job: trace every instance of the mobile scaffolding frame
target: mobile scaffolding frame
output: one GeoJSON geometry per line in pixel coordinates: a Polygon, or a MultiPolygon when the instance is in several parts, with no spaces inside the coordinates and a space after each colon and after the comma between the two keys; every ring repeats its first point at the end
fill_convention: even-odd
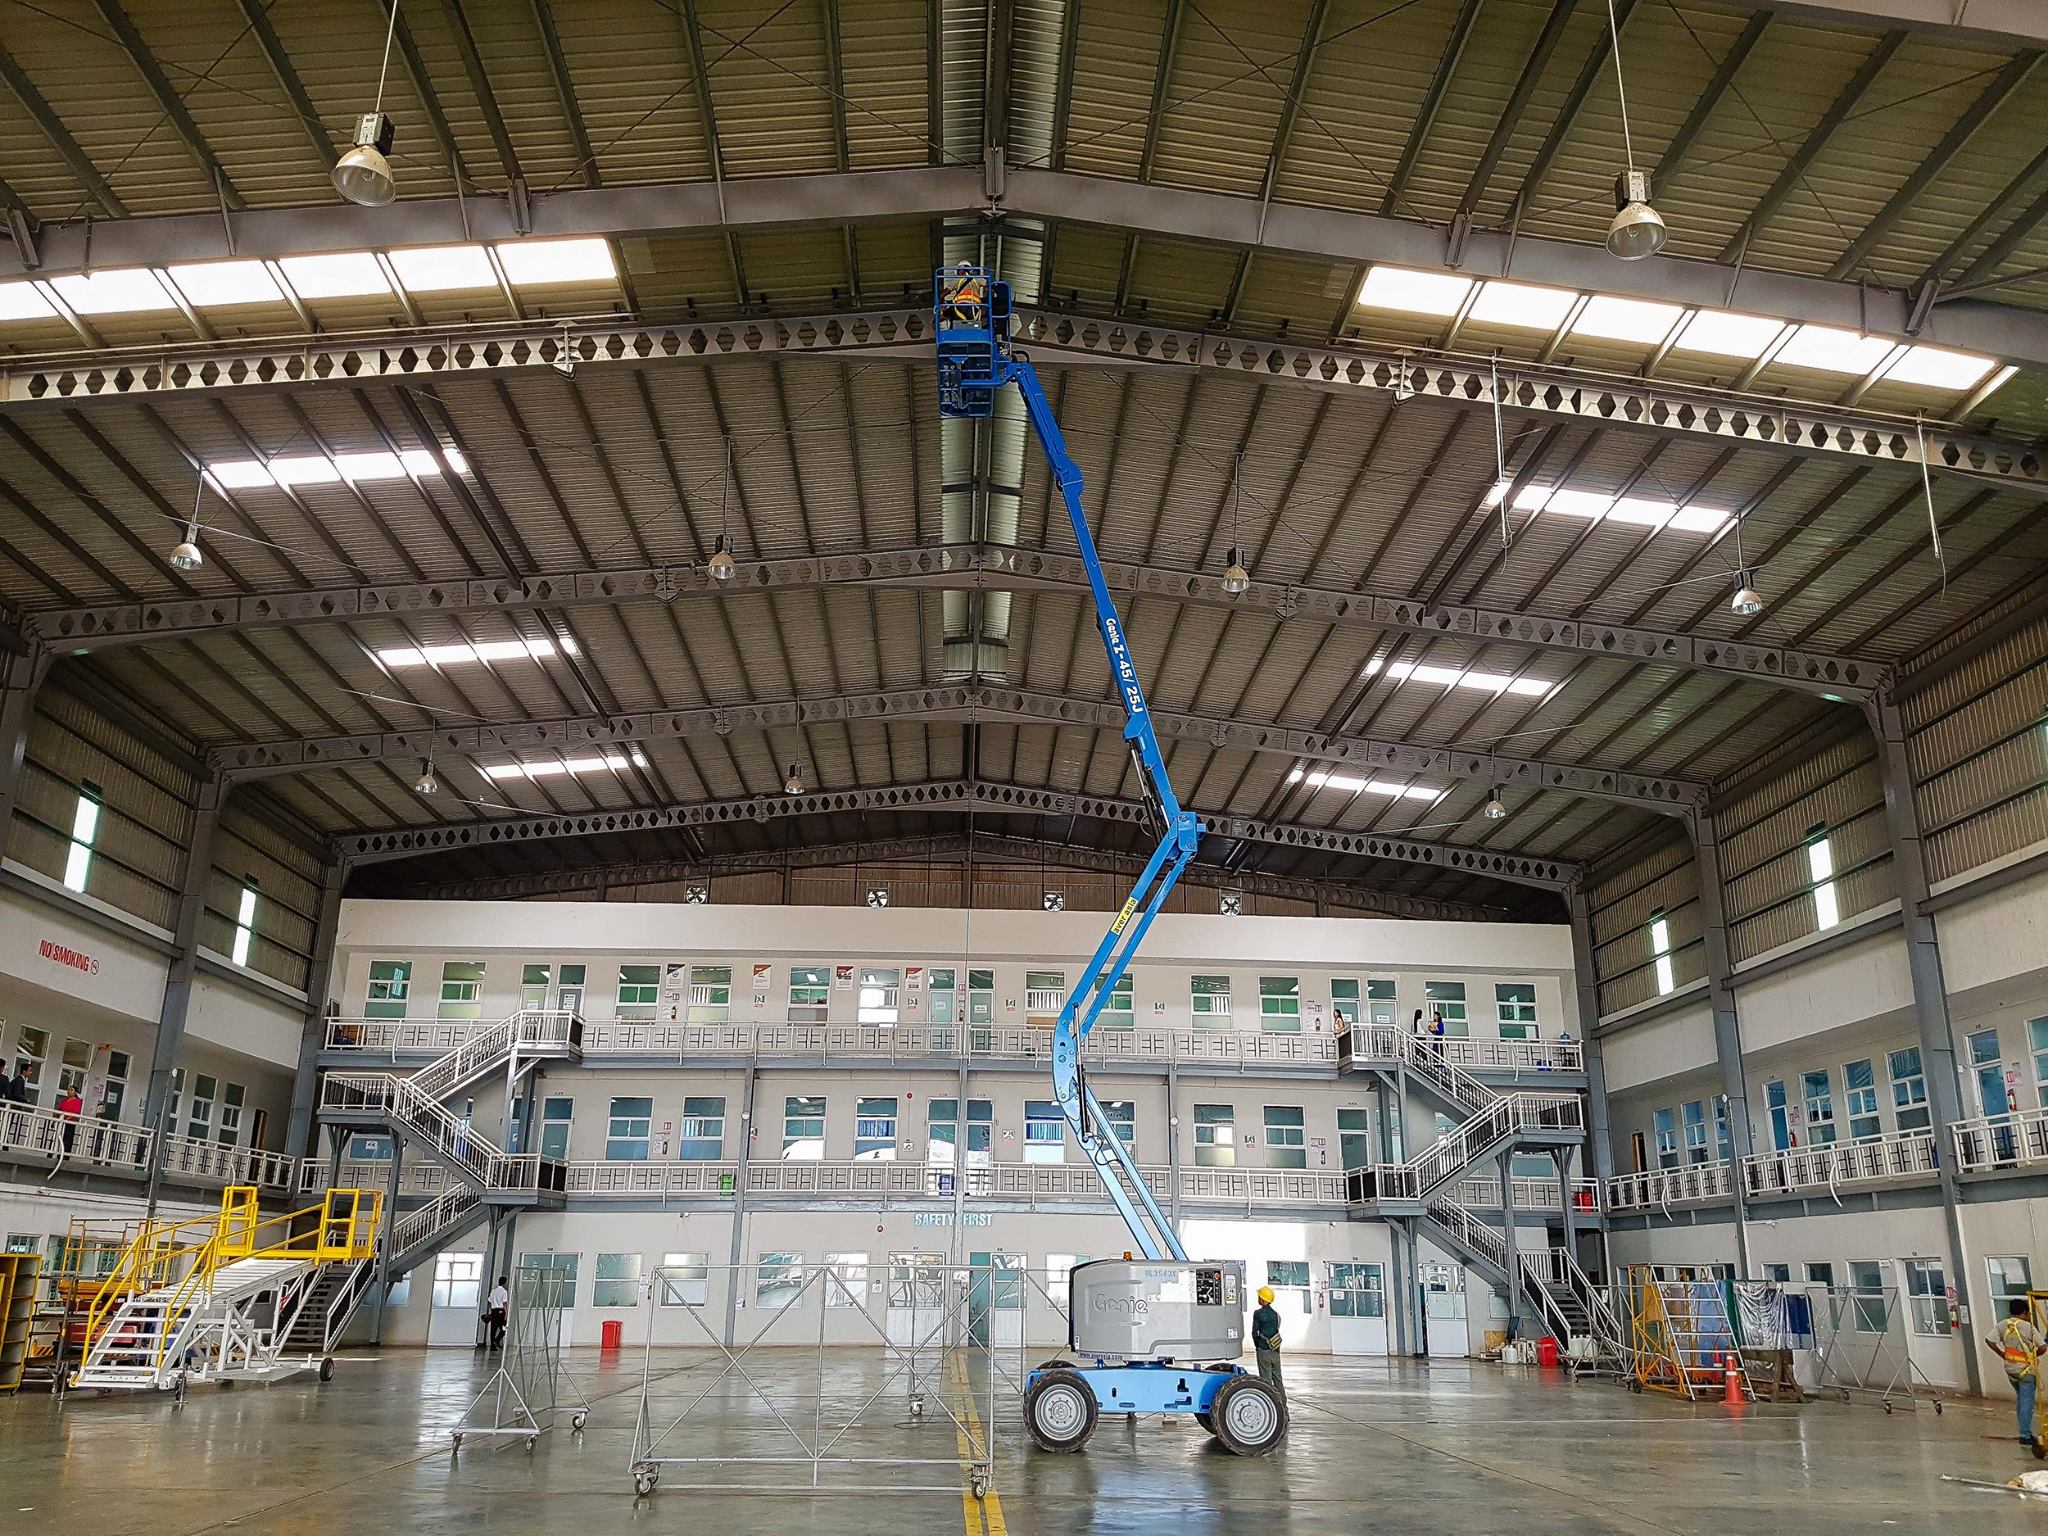
{"type": "Polygon", "coordinates": [[[1902,1400],[1911,1408],[1927,1401],[1940,1416],[1943,1406],[1938,1390],[1912,1357],[1907,1314],[1896,1286],[1870,1288],[1809,1286],[1805,1292],[1809,1299],[1815,1343],[1815,1394],[1835,1395],[1846,1403],[1860,1398],[1876,1401],[1889,1415],[1902,1400]]]}
{"type": "Polygon", "coordinates": [[[459,1452],[465,1439],[519,1439],[531,1455],[542,1433],[553,1427],[557,1416],[567,1406],[573,1434],[584,1430],[590,1408],[588,1397],[562,1362],[562,1321],[565,1308],[563,1273],[552,1266],[550,1253],[523,1256],[514,1270],[503,1355],[498,1368],[450,1432],[453,1450],[459,1452]],[[489,1401],[487,1416],[478,1412],[489,1401]]]}

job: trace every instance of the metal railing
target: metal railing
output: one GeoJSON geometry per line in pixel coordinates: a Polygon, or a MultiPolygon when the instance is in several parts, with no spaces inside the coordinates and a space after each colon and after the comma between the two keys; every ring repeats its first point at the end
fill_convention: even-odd
{"type": "MultiPolygon", "coordinates": [[[[122,1123],[11,1105],[0,1109],[0,1154],[25,1155],[134,1178],[145,1178],[157,1133],[122,1123]],[[71,1146],[66,1150],[65,1130],[71,1131],[71,1146]]],[[[161,1176],[177,1182],[256,1186],[277,1191],[296,1188],[299,1160],[258,1149],[172,1135],[162,1136],[161,1176]]]]}
{"type": "MultiPolygon", "coordinates": [[[[1537,1177],[1514,1177],[1511,1182],[1516,1210],[1527,1212],[1560,1212],[1564,1207],[1564,1193],[1556,1180],[1537,1177]]],[[[1502,1207],[1501,1186],[1499,1178],[1467,1178],[1452,1187],[1449,1198],[1464,1206],[1481,1209],[1497,1210],[1502,1207]]],[[[1589,1216],[1599,1209],[1599,1180],[1582,1178],[1571,1181],[1572,1208],[1589,1216]]]]}
{"type": "Polygon", "coordinates": [[[1378,1199],[1425,1201],[1444,1183],[1501,1143],[1523,1132],[1584,1132],[1583,1103],[1576,1095],[1513,1093],[1499,1097],[1447,1135],[1403,1164],[1380,1164],[1353,1170],[1345,1175],[1360,1202],[1378,1199]]]}
{"type": "Polygon", "coordinates": [[[1608,1213],[1661,1210],[1673,1207],[1730,1202],[1734,1199],[1734,1162],[1724,1160],[1669,1169],[1647,1170],[1611,1177],[1605,1184],[1601,1196],[1608,1213]]]}
{"type": "Polygon", "coordinates": [[[1937,1145],[1931,1131],[1895,1132],[1852,1142],[1800,1147],[1754,1155],[1743,1160],[1744,1193],[1750,1198],[1814,1192],[1826,1193],[1845,1186],[1930,1179],[1938,1175],[1937,1145]]]}
{"type": "Polygon", "coordinates": [[[1428,1215],[1472,1251],[1477,1253],[1505,1272],[1506,1266],[1506,1245],[1504,1233],[1455,1201],[1439,1198],[1427,1207],[1428,1215]]]}
{"type": "Polygon", "coordinates": [[[2048,1163],[2048,1108],[2039,1108],[1992,1117],[1977,1117],[1959,1121],[1951,1127],[1956,1166],[1960,1173],[1983,1173],[2048,1163]]]}
{"type": "Polygon", "coordinates": [[[390,1248],[393,1257],[403,1254],[459,1222],[481,1203],[481,1196],[474,1186],[458,1182],[425,1205],[398,1217],[393,1226],[390,1248]]]}
{"type": "Polygon", "coordinates": [[[399,1125],[426,1144],[444,1162],[484,1188],[516,1192],[561,1190],[560,1163],[531,1154],[508,1154],[432,1096],[418,1088],[414,1079],[390,1074],[328,1073],[321,1082],[321,1108],[324,1113],[371,1114],[399,1125]]]}
{"type": "Polygon", "coordinates": [[[1458,1069],[1514,1073],[1583,1072],[1584,1064],[1582,1047],[1579,1042],[1542,1039],[1517,1040],[1425,1035],[1395,1024],[1352,1023],[1340,1038],[1342,1059],[1349,1061],[1392,1061],[1410,1059],[1416,1047],[1458,1069]]]}

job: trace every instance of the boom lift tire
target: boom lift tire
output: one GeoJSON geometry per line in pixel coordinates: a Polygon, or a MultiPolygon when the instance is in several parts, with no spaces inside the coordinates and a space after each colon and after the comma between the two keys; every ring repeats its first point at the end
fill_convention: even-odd
{"type": "Polygon", "coordinates": [[[1097,1426],[1098,1406],[1092,1385],[1076,1370],[1051,1370],[1040,1376],[1026,1392],[1023,1406],[1027,1431],[1039,1448],[1052,1453],[1076,1453],[1085,1445],[1097,1426]]]}

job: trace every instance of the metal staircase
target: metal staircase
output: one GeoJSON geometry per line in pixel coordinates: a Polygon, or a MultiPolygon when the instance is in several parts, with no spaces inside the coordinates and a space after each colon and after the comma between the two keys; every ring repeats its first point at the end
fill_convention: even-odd
{"type": "Polygon", "coordinates": [[[1568,1248],[1552,1247],[1518,1254],[1526,1290],[1534,1297],[1546,1325],[1565,1348],[1566,1366],[1576,1375],[1620,1375],[1626,1360],[1626,1343],[1623,1330],[1605,1294],[1584,1272],[1568,1248]],[[1573,1340],[1583,1341],[1574,1349],[1573,1340]]]}

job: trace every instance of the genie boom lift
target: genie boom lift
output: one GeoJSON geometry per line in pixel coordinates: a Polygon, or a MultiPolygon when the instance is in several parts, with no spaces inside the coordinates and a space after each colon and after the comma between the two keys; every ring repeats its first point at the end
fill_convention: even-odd
{"type": "Polygon", "coordinates": [[[1061,493],[1090,585],[1098,627],[1126,717],[1123,733],[1160,840],[1057,1017],[1052,1057],[1055,1099],[1127,1226],[1140,1256],[1078,1264],[1070,1274],[1069,1351],[1079,1359],[1050,1361],[1029,1373],[1023,1406],[1027,1429],[1041,1449],[1071,1453],[1086,1444],[1102,1413],[1189,1413],[1232,1453],[1260,1456],[1279,1446],[1287,1431],[1287,1409],[1276,1391],[1233,1363],[1242,1352],[1246,1298],[1244,1267],[1240,1261],[1191,1262],[1084,1076],[1079,1050],[1154,919],[1197,850],[1204,827],[1176,798],[1082,504],[1083,481],[1031,362],[1011,348],[1012,290],[977,266],[939,268],[934,285],[939,406],[943,417],[989,418],[1002,388],[1015,384],[1061,493]]]}

